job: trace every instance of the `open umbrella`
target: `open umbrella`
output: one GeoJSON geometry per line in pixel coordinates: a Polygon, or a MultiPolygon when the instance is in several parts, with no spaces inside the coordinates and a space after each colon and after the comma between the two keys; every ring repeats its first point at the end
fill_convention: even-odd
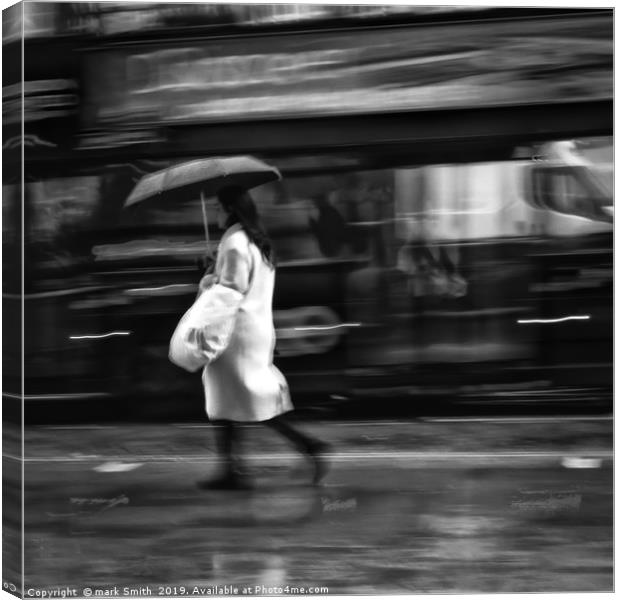
{"type": "Polygon", "coordinates": [[[277,169],[251,156],[237,156],[199,159],[179,164],[144,176],[138,183],[126,201],[125,208],[146,200],[164,197],[168,200],[201,195],[205,233],[208,243],[208,236],[205,198],[214,195],[221,189],[228,186],[239,186],[245,189],[250,189],[269,182],[281,179],[281,175],[277,169]]]}

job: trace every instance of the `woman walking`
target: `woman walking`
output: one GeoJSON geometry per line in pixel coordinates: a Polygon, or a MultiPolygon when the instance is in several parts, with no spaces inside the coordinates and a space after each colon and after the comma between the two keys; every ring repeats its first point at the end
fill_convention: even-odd
{"type": "Polygon", "coordinates": [[[273,363],[275,339],[272,311],[272,303],[275,279],[275,263],[272,245],[260,221],[254,201],[245,189],[238,187],[227,187],[218,192],[218,226],[225,230],[219,245],[214,273],[203,278],[199,284],[202,291],[214,282],[235,290],[243,295],[229,344],[221,355],[203,370],[203,381],[206,397],[206,411],[209,418],[216,426],[216,443],[223,467],[220,474],[213,480],[199,482],[198,486],[207,489],[242,489],[249,486],[240,473],[240,459],[236,453],[238,442],[238,422],[260,422],[269,426],[292,442],[296,448],[310,459],[314,469],[313,482],[317,484],[326,472],[323,455],[328,445],[309,437],[290,426],[281,416],[293,409],[286,380],[273,363]]]}

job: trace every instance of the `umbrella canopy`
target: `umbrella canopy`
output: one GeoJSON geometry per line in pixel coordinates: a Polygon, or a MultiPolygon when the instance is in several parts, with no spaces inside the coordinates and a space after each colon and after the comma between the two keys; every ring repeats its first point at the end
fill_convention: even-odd
{"type": "Polygon", "coordinates": [[[278,169],[250,156],[211,158],[199,159],[183,163],[146,175],[141,179],[125,202],[125,208],[148,199],[163,196],[167,198],[197,196],[209,197],[214,195],[222,188],[228,186],[239,186],[245,189],[250,189],[269,182],[281,179],[278,169]]]}

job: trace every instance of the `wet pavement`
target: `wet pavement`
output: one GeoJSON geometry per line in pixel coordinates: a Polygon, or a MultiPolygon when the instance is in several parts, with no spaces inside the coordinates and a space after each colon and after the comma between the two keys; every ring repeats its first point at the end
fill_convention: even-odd
{"type": "Polygon", "coordinates": [[[255,489],[241,492],[200,491],[194,482],[216,472],[217,464],[210,427],[197,424],[66,427],[32,427],[26,432],[25,543],[26,587],[40,590],[63,587],[98,590],[149,589],[151,595],[203,595],[249,589],[252,595],[293,594],[301,588],[316,588],[315,594],[360,594],[611,591],[613,586],[613,515],[612,422],[611,418],[533,419],[299,423],[299,427],[331,443],[331,469],[322,486],[309,486],[310,466],[271,431],[261,427],[244,428],[244,452],[255,489]]]}

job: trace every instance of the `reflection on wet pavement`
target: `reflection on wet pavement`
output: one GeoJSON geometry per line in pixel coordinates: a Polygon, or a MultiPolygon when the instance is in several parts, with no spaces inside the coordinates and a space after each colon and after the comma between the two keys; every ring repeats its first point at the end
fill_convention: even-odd
{"type": "Polygon", "coordinates": [[[246,492],[203,492],[193,486],[213,465],[193,461],[177,464],[148,463],[130,472],[94,472],[97,461],[43,465],[34,463],[26,465],[26,580],[29,586],[43,588],[76,584],[105,587],[113,585],[220,586],[315,586],[328,588],[329,593],[510,592],[606,591],[612,588],[612,475],[610,469],[567,470],[551,465],[537,468],[501,467],[440,468],[387,467],[362,461],[336,463],[324,487],[309,487],[303,468],[255,468],[256,489],[246,492]]]}

